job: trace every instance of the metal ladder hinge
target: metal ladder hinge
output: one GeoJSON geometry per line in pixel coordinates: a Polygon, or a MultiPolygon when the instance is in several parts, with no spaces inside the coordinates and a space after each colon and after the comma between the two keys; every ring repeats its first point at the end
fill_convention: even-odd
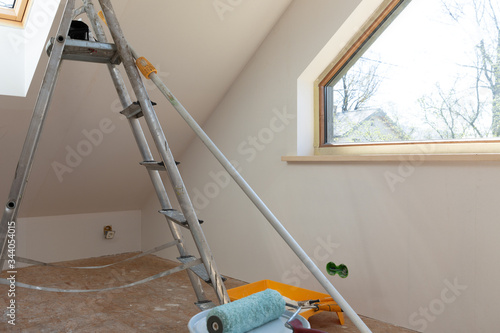
{"type": "MultiPolygon", "coordinates": [[[[67,38],[64,42],[64,37],[58,36],[57,43],[65,42],[64,50],[63,49],[62,59],[98,63],[108,63],[116,65],[121,64],[121,59],[114,44],[97,42],[67,38]]],[[[46,51],[49,57],[56,42],[56,38],[51,37],[46,47],[46,51]]]]}

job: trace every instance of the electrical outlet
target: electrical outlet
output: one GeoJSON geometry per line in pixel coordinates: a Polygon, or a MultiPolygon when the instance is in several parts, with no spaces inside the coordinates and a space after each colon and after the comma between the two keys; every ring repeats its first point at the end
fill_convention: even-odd
{"type": "Polygon", "coordinates": [[[112,239],[114,237],[115,231],[112,230],[112,226],[108,225],[109,226],[105,226],[103,231],[104,231],[105,240],[106,239],[112,239]]]}

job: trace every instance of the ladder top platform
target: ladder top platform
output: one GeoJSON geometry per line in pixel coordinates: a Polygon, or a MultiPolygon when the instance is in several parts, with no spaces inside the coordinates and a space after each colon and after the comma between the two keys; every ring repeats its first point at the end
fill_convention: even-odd
{"type": "MultiPolygon", "coordinates": [[[[108,63],[116,65],[121,64],[121,58],[117,52],[116,46],[113,44],[66,38],[62,59],[99,63],[108,63]]],[[[50,38],[46,48],[47,53],[49,57],[55,42],[55,38],[50,38]]]]}

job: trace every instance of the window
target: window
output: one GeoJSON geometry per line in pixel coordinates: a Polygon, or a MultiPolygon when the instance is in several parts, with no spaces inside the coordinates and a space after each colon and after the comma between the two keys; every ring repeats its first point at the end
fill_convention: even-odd
{"type": "Polygon", "coordinates": [[[500,137],[500,4],[497,0],[395,0],[389,3],[385,9],[341,57],[319,83],[319,125],[320,147],[429,143],[497,142],[500,137]]]}
{"type": "Polygon", "coordinates": [[[0,1],[0,7],[2,8],[13,9],[16,1],[15,0],[11,0],[9,1],[0,1]]]}
{"type": "Polygon", "coordinates": [[[29,6],[29,2],[35,1],[33,0],[0,0],[0,24],[19,27],[23,27],[26,19],[29,6]]]}

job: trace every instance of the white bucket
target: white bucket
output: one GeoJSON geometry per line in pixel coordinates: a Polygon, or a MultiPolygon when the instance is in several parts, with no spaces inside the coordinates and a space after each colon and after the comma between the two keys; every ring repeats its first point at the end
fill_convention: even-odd
{"type": "MultiPolygon", "coordinates": [[[[283,315],[279,318],[266,324],[247,332],[250,333],[290,333],[289,329],[285,327],[285,323],[290,317],[293,313],[285,311],[283,315]]],[[[211,310],[205,310],[192,317],[188,324],[188,328],[190,333],[208,333],[206,321],[207,313],[211,310]]],[[[306,319],[301,316],[295,317],[301,322],[304,328],[310,328],[310,324],[306,319]]]]}

